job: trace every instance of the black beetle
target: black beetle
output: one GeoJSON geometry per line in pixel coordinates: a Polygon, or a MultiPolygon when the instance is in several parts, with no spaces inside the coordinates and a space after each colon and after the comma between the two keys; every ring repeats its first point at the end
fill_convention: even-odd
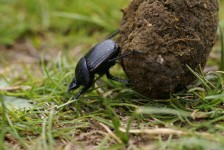
{"type": "Polygon", "coordinates": [[[125,83],[128,83],[128,80],[120,79],[114,77],[110,74],[109,69],[114,65],[115,65],[117,59],[120,59],[130,54],[119,56],[120,49],[117,43],[110,39],[111,38],[117,34],[117,32],[116,32],[110,36],[105,40],[91,48],[89,52],[83,57],[79,60],[76,66],[75,71],[75,77],[72,81],[68,88],[68,92],[69,92],[76,89],[80,86],[84,86],[77,94],[74,98],[75,99],[76,99],[90,88],[93,83],[95,74],[99,74],[101,76],[100,77],[105,74],[106,74],[107,78],[113,80],[125,83]]]}

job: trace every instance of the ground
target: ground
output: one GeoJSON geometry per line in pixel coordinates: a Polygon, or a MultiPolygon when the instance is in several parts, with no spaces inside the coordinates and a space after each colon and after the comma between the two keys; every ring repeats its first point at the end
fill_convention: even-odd
{"type": "MultiPolygon", "coordinates": [[[[122,15],[120,9],[125,7],[130,2],[123,0],[106,1],[100,0],[93,1],[88,0],[84,2],[80,0],[62,2],[53,0],[43,1],[28,0],[18,1],[0,1],[1,22],[0,27],[0,100],[1,104],[0,111],[0,149],[63,149],[67,150],[74,149],[172,149],[223,149],[224,143],[223,136],[224,132],[223,101],[224,92],[223,63],[221,52],[224,52],[222,45],[221,32],[217,32],[217,42],[211,53],[205,70],[200,72],[191,72],[199,79],[196,83],[190,86],[185,90],[174,94],[168,99],[149,99],[134,91],[127,85],[108,80],[104,77],[97,81],[91,89],[86,94],[75,101],[70,98],[78,92],[66,93],[67,85],[73,77],[74,68],[79,58],[83,56],[91,46],[102,40],[119,26],[122,15]]],[[[118,77],[127,78],[119,64],[112,68],[111,72],[118,77]]],[[[224,28],[223,15],[223,2],[220,2],[220,28],[224,28]]]]}

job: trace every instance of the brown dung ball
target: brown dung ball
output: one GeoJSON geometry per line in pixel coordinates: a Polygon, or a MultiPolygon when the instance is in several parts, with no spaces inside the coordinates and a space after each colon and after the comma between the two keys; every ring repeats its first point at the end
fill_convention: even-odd
{"type": "Polygon", "coordinates": [[[117,42],[118,42],[121,48],[121,53],[124,54],[135,51],[140,53],[134,53],[123,59],[122,65],[131,82],[131,86],[137,91],[142,94],[152,98],[165,98],[169,97],[170,93],[178,91],[184,88],[196,79],[186,66],[188,65],[195,71],[199,66],[204,67],[209,54],[215,42],[218,23],[218,0],[133,0],[128,7],[123,11],[124,15],[122,23],[120,27],[120,35],[117,42]]]}

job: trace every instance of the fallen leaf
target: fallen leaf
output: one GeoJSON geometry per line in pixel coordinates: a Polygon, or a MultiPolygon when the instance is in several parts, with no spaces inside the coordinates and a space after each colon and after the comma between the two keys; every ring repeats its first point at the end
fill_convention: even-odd
{"type": "MultiPolygon", "coordinates": [[[[8,96],[3,96],[2,99],[3,102],[6,107],[7,108],[11,110],[15,110],[24,109],[29,110],[34,107],[30,102],[30,100],[16,97],[8,96]]],[[[2,103],[0,103],[0,107],[2,107],[2,103]]]]}

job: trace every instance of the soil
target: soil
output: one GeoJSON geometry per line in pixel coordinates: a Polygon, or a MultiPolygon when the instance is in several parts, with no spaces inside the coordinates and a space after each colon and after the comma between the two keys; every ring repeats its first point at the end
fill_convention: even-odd
{"type": "Polygon", "coordinates": [[[193,70],[198,71],[199,66],[204,67],[206,63],[209,54],[215,42],[218,23],[218,0],[133,0],[127,8],[122,12],[124,13],[123,20],[120,26],[120,35],[117,41],[121,48],[121,54],[137,51],[140,53],[134,53],[127,58],[123,59],[122,64],[125,71],[131,82],[131,86],[140,93],[151,98],[166,98],[170,96],[170,93],[176,92],[182,90],[196,79],[192,73],[187,69],[186,65],[190,66],[193,70]]]}

